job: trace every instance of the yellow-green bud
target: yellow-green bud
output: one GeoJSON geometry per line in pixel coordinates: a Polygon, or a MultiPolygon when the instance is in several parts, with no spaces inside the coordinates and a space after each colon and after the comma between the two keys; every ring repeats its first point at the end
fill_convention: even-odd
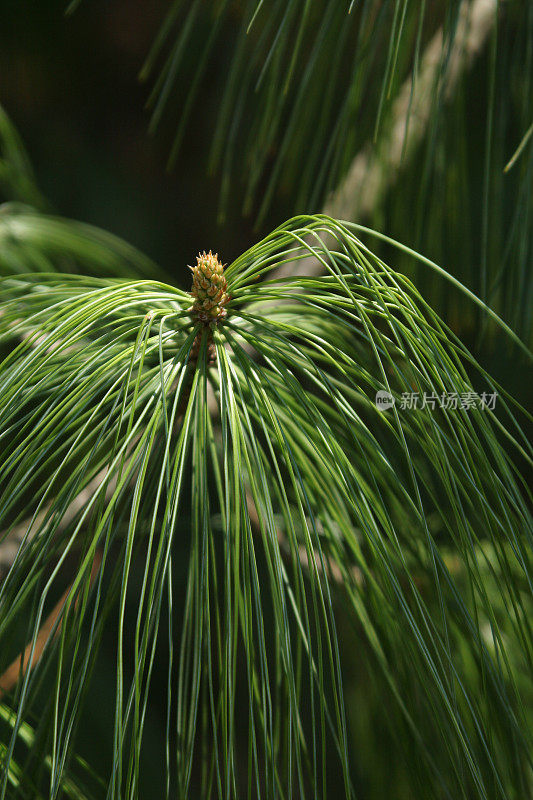
{"type": "Polygon", "coordinates": [[[224,268],[217,255],[210,251],[207,255],[205,251],[197,256],[195,266],[190,268],[193,275],[193,282],[191,293],[195,300],[191,313],[194,320],[206,324],[212,322],[218,323],[227,315],[226,306],[230,298],[226,292],[227,284],[223,271],[224,268]]]}

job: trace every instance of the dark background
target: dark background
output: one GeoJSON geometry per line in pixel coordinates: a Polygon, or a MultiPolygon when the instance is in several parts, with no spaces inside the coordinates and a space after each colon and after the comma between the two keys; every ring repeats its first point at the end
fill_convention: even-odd
{"type": "MultiPolygon", "coordinates": [[[[206,175],[207,150],[216,114],[210,112],[210,79],[205,80],[192,123],[188,125],[178,164],[170,173],[166,167],[173,132],[172,123],[163,125],[155,135],[148,135],[149,113],[144,107],[151,87],[138,81],[139,72],[169,5],[163,0],[115,0],[111,3],[100,0],[85,0],[72,16],[65,16],[66,0],[1,0],[0,49],[0,100],[22,137],[33,163],[39,185],[57,213],[94,224],[116,233],[148,254],[183,285],[188,279],[187,265],[199,250],[212,249],[227,263],[256,241],[262,231],[253,231],[253,219],[242,219],[238,196],[234,214],[228,212],[223,226],[217,223],[219,180],[206,175]]],[[[264,231],[284,220],[283,210],[278,207],[262,227],[264,231]]]]}
{"type": "MultiPolygon", "coordinates": [[[[206,175],[208,145],[216,119],[217,75],[227,67],[228,54],[220,50],[205,79],[175,167],[170,173],[166,166],[173,135],[173,124],[163,124],[155,136],[148,135],[149,113],[144,107],[151,87],[138,81],[139,72],[170,3],[165,0],[84,0],[74,14],[65,17],[66,0],[0,0],[0,101],[23,138],[41,188],[56,213],[94,224],[117,234],[151,256],[180,285],[188,289],[190,265],[199,249],[218,251],[223,262],[229,262],[290,214],[281,197],[277,199],[260,229],[255,230],[253,217],[243,219],[238,185],[232,187],[224,225],[218,223],[219,178],[206,175]]],[[[94,677],[100,703],[90,704],[78,734],[82,752],[107,771],[114,709],[115,632],[111,626],[94,677]]],[[[470,345],[478,348],[477,355],[511,393],[528,403],[528,382],[521,361],[506,345],[489,341],[479,346],[479,331],[459,315],[450,322],[470,345]]],[[[157,797],[161,786],[161,762],[157,759],[164,737],[164,707],[150,706],[145,733],[145,797],[157,797]]],[[[485,96],[479,94],[466,102],[475,134],[467,140],[481,163],[477,175],[473,169],[473,196],[477,201],[482,191],[482,151],[478,143],[483,141],[485,96]]],[[[379,227],[388,232],[395,213],[385,206],[379,227]]],[[[486,59],[479,59],[480,80],[474,83],[485,90],[486,59]]],[[[357,705],[356,686],[361,686],[360,676],[352,682],[351,717],[357,705]]],[[[509,134],[509,154],[520,139],[519,125],[509,134]]],[[[423,251],[438,259],[440,245],[430,243],[423,251]]],[[[417,246],[406,230],[402,240],[417,246]]],[[[406,209],[414,196],[405,198],[406,209]]],[[[351,719],[353,726],[365,724],[351,719]]]]}

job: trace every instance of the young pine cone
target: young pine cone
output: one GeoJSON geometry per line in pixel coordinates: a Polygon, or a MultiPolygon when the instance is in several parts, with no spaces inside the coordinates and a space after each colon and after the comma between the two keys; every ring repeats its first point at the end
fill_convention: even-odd
{"type": "Polygon", "coordinates": [[[193,282],[191,293],[195,300],[191,313],[194,320],[206,324],[213,323],[218,324],[227,314],[225,307],[230,298],[226,291],[227,283],[223,271],[223,265],[218,259],[217,254],[213,255],[211,251],[206,255],[205,251],[196,258],[196,266],[190,268],[193,275],[193,282]]]}

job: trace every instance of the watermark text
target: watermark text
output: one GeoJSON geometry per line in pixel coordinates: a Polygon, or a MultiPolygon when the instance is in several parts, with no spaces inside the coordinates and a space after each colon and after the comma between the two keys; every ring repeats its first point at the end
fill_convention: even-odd
{"type": "Polygon", "coordinates": [[[378,409],[385,411],[397,405],[400,410],[408,410],[425,409],[460,410],[469,411],[474,409],[485,410],[494,410],[498,392],[482,392],[481,394],[471,391],[461,393],[455,392],[444,392],[440,393],[426,392],[403,392],[398,400],[389,392],[385,390],[376,391],[375,402],[378,409]]]}

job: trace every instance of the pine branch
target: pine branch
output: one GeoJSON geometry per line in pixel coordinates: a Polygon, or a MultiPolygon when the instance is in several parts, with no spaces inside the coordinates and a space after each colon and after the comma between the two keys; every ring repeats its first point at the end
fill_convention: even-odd
{"type": "MultiPolygon", "coordinates": [[[[421,59],[419,72],[411,75],[404,83],[392,107],[388,130],[381,135],[377,146],[371,141],[356,155],[344,179],[328,200],[323,213],[334,218],[362,222],[376,210],[387,191],[395,184],[402,169],[414,155],[428,128],[431,118],[435,92],[441,93],[445,101],[449,101],[461,77],[481,53],[496,21],[498,0],[464,0],[461,7],[456,32],[447,55],[444,49],[444,30],[440,28],[428,45],[421,59]]],[[[275,278],[290,275],[317,275],[323,273],[323,264],[311,257],[295,263],[286,264],[275,271],[275,278]]]]}
{"type": "Polygon", "coordinates": [[[94,554],[100,548],[117,554],[106,562],[106,584],[100,582],[89,602],[63,617],[61,647],[45,647],[34,669],[25,671],[10,737],[6,765],[12,756],[47,669],[54,668],[57,691],[46,700],[46,710],[59,721],[56,740],[45,732],[39,751],[48,753],[55,786],[73,749],[68,733],[80,720],[91,686],[91,672],[109,611],[118,610],[113,767],[108,777],[113,793],[127,795],[133,782],[140,786],[145,713],[152,691],[167,693],[166,752],[174,750],[171,724],[178,732],[175,773],[167,773],[179,796],[188,796],[193,769],[207,766],[203,796],[208,796],[211,770],[218,780],[212,794],[235,782],[240,760],[237,719],[247,720],[252,757],[247,774],[258,785],[266,774],[265,796],[274,796],[276,785],[292,786],[285,759],[278,755],[288,750],[303,796],[320,796],[322,766],[329,743],[336,751],[330,768],[343,771],[346,796],[352,798],[341,647],[337,636],[334,585],[340,577],[346,594],[346,619],[358,625],[358,658],[375,682],[376,696],[388,699],[395,730],[406,730],[417,784],[424,779],[433,795],[488,797],[495,780],[503,786],[494,797],[512,796],[513,787],[527,796],[527,727],[515,711],[528,703],[518,678],[530,666],[529,519],[522,479],[514,470],[513,452],[522,454],[529,448],[502,390],[496,386],[406,278],[388,267],[353,235],[356,227],[313,216],[289,221],[227,267],[227,315],[212,330],[217,362],[210,367],[204,335],[191,384],[187,369],[198,330],[190,317],[191,295],[148,281],[97,281],[76,276],[24,276],[2,280],[2,325],[21,338],[30,325],[36,341],[24,339],[1,365],[0,413],[10,440],[3,442],[1,521],[6,527],[28,500],[39,509],[52,502],[37,536],[24,548],[0,588],[0,623],[4,632],[23,621],[34,584],[41,597],[29,623],[33,651],[42,643],[45,610],[62,593],[59,570],[70,552],[79,553],[83,567],[73,582],[71,596],[87,581],[94,554]],[[502,392],[497,418],[490,410],[402,410],[402,398],[413,386],[426,395],[472,393],[472,383],[502,392]],[[67,507],[95,474],[106,465],[116,487],[111,498],[92,496],[65,532],[60,528],[67,507]],[[327,277],[259,280],[272,266],[312,254],[326,263],[327,277]],[[373,402],[377,391],[394,394],[395,408],[385,414],[373,402]],[[155,683],[151,665],[168,656],[168,683],[155,683]],[[220,408],[216,429],[207,408],[208,384],[220,408]],[[186,593],[174,584],[175,569],[185,567],[186,593]],[[89,646],[83,649],[69,646],[86,631],[89,646]],[[271,685],[279,686],[271,704],[263,702],[271,685]],[[458,560],[459,574],[448,565],[450,553],[458,560]],[[157,633],[168,629],[168,646],[157,633]],[[198,719],[203,727],[203,743],[198,739],[198,719]],[[428,754],[423,741],[436,741],[428,754]]]}

